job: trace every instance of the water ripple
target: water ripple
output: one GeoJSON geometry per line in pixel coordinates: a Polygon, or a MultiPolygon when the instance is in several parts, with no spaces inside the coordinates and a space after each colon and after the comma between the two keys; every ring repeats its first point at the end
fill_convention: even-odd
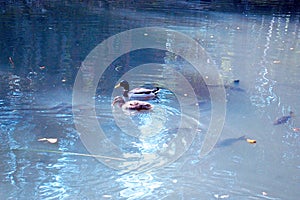
{"type": "MultiPolygon", "coordinates": [[[[258,107],[264,107],[269,106],[272,102],[276,102],[278,100],[277,96],[274,92],[273,89],[276,83],[276,81],[271,79],[268,75],[270,70],[271,70],[271,65],[269,59],[270,54],[269,51],[272,40],[275,23],[276,18],[274,16],[270,22],[270,23],[268,31],[266,38],[266,44],[264,45],[263,54],[260,63],[260,67],[255,86],[255,91],[250,98],[252,104],[258,107]]],[[[264,27],[263,25],[260,27],[264,27]]]]}

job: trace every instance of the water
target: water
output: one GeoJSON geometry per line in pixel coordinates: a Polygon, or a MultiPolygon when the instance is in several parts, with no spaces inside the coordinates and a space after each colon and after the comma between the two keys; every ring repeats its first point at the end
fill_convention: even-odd
{"type": "MultiPolygon", "coordinates": [[[[104,5],[43,4],[33,6],[33,10],[21,7],[3,7],[0,19],[1,48],[0,63],[0,138],[1,150],[0,177],[0,199],[264,199],[299,199],[299,132],[292,130],[300,126],[298,115],[299,111],[300,40],[299,13],[261,13],[247,12],[241,13],[205,11],[205,3],[201,12],[187,4],[186,10],[177,9],[167,5],[158,12],[157,5],[149,4],[146,9],[123,8],[104,5]],[[106,134],[106,141],[112,142],[128,155],[137,155],[122,169],[135,169],[130,171],[114,169],[108,165],[89,155],[74,124],[72,109],[72,90],[77,72],[82,62],[91,50],[107,38],[123,31],[144,26],[156,26],[173,29],[188,35],[200,43],[218,68],[226,85],[227,102],[225,122],[220,141],[230,138],[238,138],[244,135],[248,138],[258,140],[255,145],[240,141],[214,148],[207,156],[199,158],[202,144],[209,126],[211,114],[211,105],[208,90],[203,84],[203,80],[184,59],[163,51],[151,50],[136,51],[124,55],[113,62],[100,80],[95,98],[97,119],[106,134]],[[164,70],[166,66],[171,66],[190,81],[197,95],[197,102],[200,109],[200,119],[197,123],[197,128],[186,132],[196,131],[196,136],[186,152],[175,161],[165,162],[163,168],[156,169],[157,165],[143,165],[143,172],[134,168],[136,161],[147,155],[159,155],[158,149],[167,148],[169,143],[175,137],[179,126],[180,108],[177,97],[168,89],[176,87],[176,73],[164,70]],[[137,86],[157,80],[164,80],[168,88],[162,88],[159,100],[150,101],[157,108],[151,113],[130,117],[133,122],[140,123],[139,128],[144,135],[139,138],[125,126],[117,125],[117,108],[111,109],[111,96],[121,95],[121,90],[113,90],[114,84],[123,77],[133,79],[131,87],[137,86]],[[275,118],[288,114],[291,109],[297,115],[286,124],[273,126],[275,118]],[[162,70],[134,68],[147,63],[161,63],[162,70]],[[40,142],[40,138],[58,138],[58,143],[40,142]],[[241,81],[236,87],[230,83],[237,78],[241,81]],[[124,72],[133,72],[140,69],[136,77],[134,72],[126,76],[124,72]]],[[[90,114],[89,107],[79,106],[75,109],[86,114],[90,114]]],[[[127,163],[113,160],[114,167],[127,163]]],[[[175,38],[170,37],[167,45],[171,45],[175,38]]],[[[116,152],[106,152],[104,147],[102,152],[109,155],[116,152]]],[[[208,86],[214,89],[220,86],[208,86]]]]}

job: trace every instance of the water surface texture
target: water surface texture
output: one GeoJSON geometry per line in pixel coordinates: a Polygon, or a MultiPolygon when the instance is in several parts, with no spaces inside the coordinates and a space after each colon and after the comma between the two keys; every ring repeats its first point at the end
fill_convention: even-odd
{"type": "MultiPolygon", "coordinates": [[[[265,4],[257,12],[255,4],[221,4],[226,12],[212,2],[200,3],[181,1],[177,4],[167,3],[118,3],[79,1],[75,3],[50,1],[24,1],[16,4],[1,3],[0,18],[0,193],[1,199],[221,199],[299,199],[300,167],[300,122],[299,118],[300,112],[300,17],[291,1],[279,9],[275,6],[266,13],[265,4]],[[163,66],[171,67],[189,81],[196,94],[200,117],[197,121],[196,135],[188,149],[178,159],[158,168],[154,165],[151,169],[126,171],[114,169],[90,155],[80,139],[80,134],[75,127],[73,112],[88,110],[90,106],[78,105],[72,108],[72,93],[76,75],[84,60],[93,48],[106,39],[121,32],[141,27],[162,27],[184,33],[199,43],[217,68],[224,82],[226,93],[226,113],[224,127],[218,144],[204,158],[199,156],[211,117],[211,107],[209,88],[223,87],[223,85],[205,85],[205,78],[195,71],[191,65],[181,57],[164,50],[146,49],[126,53],[111,63],[101,78],[94,98],[97,120],[106,134],[106,140],[116,145],[125,155],[154,155],[163,148],[167,148],[170,141],[175,138],[182,118],[178,98],[169,88],[178,87],[175,74],[163,66]],[[132,80],[131,87],[145,84],[149,87],[161,86],[150,80],[162,79],[169,87],[160,88],[159,99],[149,101],[155,106],[153,112],[129,116],[140,132],[118,125],[116,108],[111,108],[112,95],[121,95],[123,90],[114,90],[114,86],[126,74],[132,80]],[[148,63],[160,63],[162,70],[154,70],[150,67],[141,69],[136,75],[131,73],[136,67],[148,63]],[[276,118],[289,115],[290,110],[296,114],[286,123],[274,125],[276,118]],[[248,143],[243,137],[256,140],[255,144],[248,143]],[[56,139],[47,141],[43,138],[56,139]],[[239,79],[239,83],[232,82],[239,79]]],[[[171,34],[165,45],[170,48],[175,39],[171,34]]],[[[123,46],[116,41],[115,46],[123,46]]],[[[185,129],[187,135],[192,130],[185,129]]]]}

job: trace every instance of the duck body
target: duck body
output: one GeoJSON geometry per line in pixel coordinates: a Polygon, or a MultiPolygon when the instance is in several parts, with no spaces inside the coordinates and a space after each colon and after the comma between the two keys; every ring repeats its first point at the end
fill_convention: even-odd
{"type": "Polygon", "coordinates": [[[289,121],[294,115],[295,114],[291,111],[289,114],[291,115],[281,117],[275,120],[273,124],[276,125],[283,124],[289,121]]]}
{"type": "Polygon", "coordinates": [[[129,90],[129,83],[125,80],[123,80],[114,87],[116,88],[123,87],[123,97],[129,100],[134,100],[145,101],[149,100],[154,99],[157,97],[157,94],[159,90],[159,88],[151,88],[153,89],[145,88],[135,88],[131,90],[129,90]]]}
{"type": "Polygon", "coordinates": [[[123,110],[130,110],[143,111],[152,109],[154,107],[151,104],[143,101],[133,100],[125,102],[125,100],[120,96],[118,96],[114,98],[112,105],[118,104],[123,110]]]}

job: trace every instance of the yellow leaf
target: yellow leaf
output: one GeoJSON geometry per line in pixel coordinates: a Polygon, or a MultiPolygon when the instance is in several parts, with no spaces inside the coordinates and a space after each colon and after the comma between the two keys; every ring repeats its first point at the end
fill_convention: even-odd
{"type": "Polygon", "coordinates": [[[37,140],[40,141],[46,141],[52,144],[57,143],[58,139],[56,138],[41,138],[37,140]]]}
{"type": "Polygon", "coordinates": [[[256,142],[256,140],[251,139],[247,139],[246,141],[251,144],[255,144],[256,142]]]}

